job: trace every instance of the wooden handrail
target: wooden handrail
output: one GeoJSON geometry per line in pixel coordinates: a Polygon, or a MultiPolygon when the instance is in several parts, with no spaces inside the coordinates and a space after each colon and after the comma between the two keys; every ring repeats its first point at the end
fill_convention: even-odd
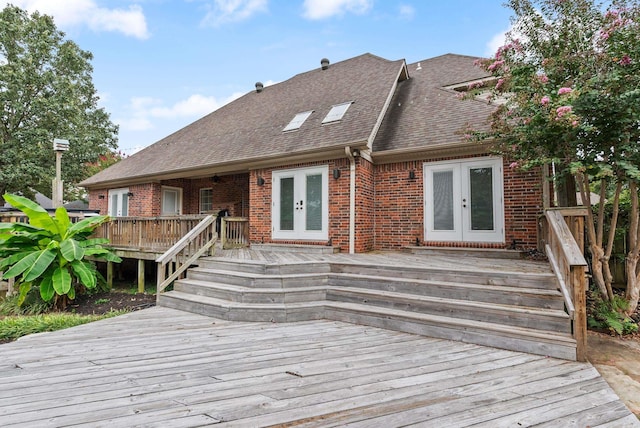
{"type": "MultiPolygon", "coordinates": [[[[565,219],[565,214],[574,218],[576,213],[564,213],[559,210],[545,210],[546,227],[544,231],[545,249],[546,253],[559,284],[561,292],[564,298],[567,311],[571,317],[573,325],[572,332],[573,336],[576,341],[576,360],[581,361],[586,361],[587,334],[586,311],[586,286],[587,282],[586,275],[587,263],[582,250],[571,231],[565,219]]],[[[580,232],[578,227],[574,226],[574,233],[580,232]]],[[[578,223],[583,226],[583,222],[578,223]]]]}
{"type": "Polygon", "coordinates": [[[197,259],[203,255],[213,247],[217,239],[215,228],[216,216],[210,215],[203,219],[191,230],[162,255],[156,259],[157,267],[157,293],[156,298],[159,299],[160,293],[172,282],[188,269],[197,259]]]}

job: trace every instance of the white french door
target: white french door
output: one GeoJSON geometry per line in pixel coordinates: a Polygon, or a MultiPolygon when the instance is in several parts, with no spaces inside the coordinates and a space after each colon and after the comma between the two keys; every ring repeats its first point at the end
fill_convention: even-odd
{"type": "Polygon", "coordinates": [[[276,239],[328,240],[328,166],[272,171],[272,237],[276,239]]]}
{"type": "Polygon", "coordinates": [[[460,161],[449,161],[424,164],[425,218],[425,240],[430,241],[493,242],[504,242],[504,223],[502,162],[501,158],[478,158],[470,160],[460,161]]]}
{"type": "Polygon", "coordinates": [[[120,188],[118,189],[110,189],[108,193],[109,200],[108,211],[108,215],[112,217],[119,217],[128,216],[128,198],[129,188],[120,188]]]}
{"type": "Polygon", "coordinates": [[[162,205],[161,216],[176,216],[181,214],[182,210],[182,188],[164,187],[162,189],[162,205]]]}

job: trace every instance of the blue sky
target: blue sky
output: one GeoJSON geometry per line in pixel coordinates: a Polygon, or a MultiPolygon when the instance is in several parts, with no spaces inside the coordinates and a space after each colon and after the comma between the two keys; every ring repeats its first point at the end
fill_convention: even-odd
{"type": "Polygon", "coordinates": [[[510,11],[502,6],[501,0],[133,0],[11,0],[10,3],[32,12],[36,10],[53,16],[59,29],[83,49],[93,53],[94,83],[101,99],[101,104],[120,127],[119,144],[122,151],[129,154],[155,142],[254,88],[255,81],[272,84],[320,66],[320,58],[327,57],[332,63],[368,52],[391,60],[405,59],[410,63],[447,53],[487,56],[495,51],[509,25],[510,11]]]}

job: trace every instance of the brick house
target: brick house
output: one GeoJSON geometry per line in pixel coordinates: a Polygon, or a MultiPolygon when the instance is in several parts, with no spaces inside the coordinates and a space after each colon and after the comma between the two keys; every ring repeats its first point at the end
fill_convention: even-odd
{"type": "Polygon", "coordinates": [[[456,90],[491,77],[474,65],[474,57],[449,54],[407,65],[404,60],[392,61],[366,54],[333,64],[323,59],[320,67],[266,88],[257,83],[255,90],[80,183],[89,190],[90,208],[114,216],[160,216],[211,213],[227,208],[232,216],[248,217],[251,243],[273,243],[331,245],[347,253],[420,245],[489,248],[535,248],[537,244],[537,220],[542,211],[542,179],[540,171],[520,172],[509,168],[509,160],[490,155],[486,146],[464,140],[463,130],[468,126],[478,128],[484,125],[493,107],[480,100],[460,101],[456,90]]]}

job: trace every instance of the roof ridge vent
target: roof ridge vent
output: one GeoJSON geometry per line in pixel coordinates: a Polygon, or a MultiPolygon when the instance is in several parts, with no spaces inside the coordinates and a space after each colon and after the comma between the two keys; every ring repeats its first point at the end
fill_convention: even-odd
{"type": "Polygon", "coordinates": [[[256,82],[255,84],[256,92],[259,93],[263,91],[264,86],[262,82],[256,82]]]}
{"type": "Polygon", "coordinates": [[[329,67],[330,62],[329,59],[325,58],[322,58],[321,61],[321,69],[324,70],[328,69],[329,67]]]}

